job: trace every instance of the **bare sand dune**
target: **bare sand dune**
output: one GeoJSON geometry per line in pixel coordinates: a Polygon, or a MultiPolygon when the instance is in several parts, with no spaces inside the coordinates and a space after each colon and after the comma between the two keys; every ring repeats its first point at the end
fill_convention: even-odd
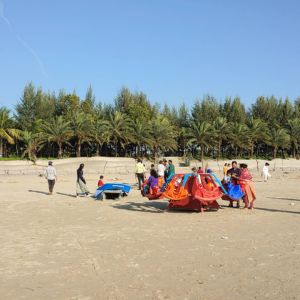
{"type": "MultiPolygon", "coordinates": [[[[0,299],[180,299],[300,299],[300,187],[300,162],[292,160],[276,161],[277,169],[269,182],[264,183],[256,169],[256,161],[248,162],[254,175],[258,197],[255,211],[228,208],[226,202],[219,201],[225,206],[217,212],[196,213],[184,212],[166,212],[167,201],[148,201],[134,188],[128,197],[118,201],[108,200],[95,202],[91,197],[75,198],[75,169],[82,160],[86,165],[86,179],[91,190],[95,189],[99,173],[104,173],[106,181],[115,179],[134,184],[134,160],[119,158],[99,158],[95,159],[74,159],[55,161],[59,176],[53,197],[46,195],[47,189],[46,181],[38,176],[47,162],[38,162],[37,166],[12,162],[0,163],[0,299]]],[[[218,163],[209,161],[209,166],[218,172],[218,163]]],[[[189,168],[176,168],[180,171],[188,171],[189,168]]]]}

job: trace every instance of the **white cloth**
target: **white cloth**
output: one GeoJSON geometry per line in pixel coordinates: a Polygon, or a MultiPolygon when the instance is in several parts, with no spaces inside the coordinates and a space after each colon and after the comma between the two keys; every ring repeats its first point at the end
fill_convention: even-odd
{"type": "Polygon", "coordinates": [[[271,175],[270,175],[268,166],[264,166],[262,172],[263,177],[264,181],[267,181],[270,176],[271,178],[271,175]]]}
{"type": "Polygon", "coordinates": [[[157,171],[158,169],[158,176],[163,177],[164,177],[165,166],[162,164],[158,164],[157,171]]]}
{"type": "Polygon", "coordinates": [[[47,180],[53,180],[55,179],[57,175],[56,170],[53,166],[50,165],[46,168],[44,173],[47,180]]]}

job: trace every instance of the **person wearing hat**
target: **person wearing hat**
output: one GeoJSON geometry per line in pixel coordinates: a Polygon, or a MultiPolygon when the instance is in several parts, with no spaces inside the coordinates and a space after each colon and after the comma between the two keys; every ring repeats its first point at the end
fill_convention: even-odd
{"type": "Polygon", "coordinates": [[[53,162],[51,161],[48,162],[48,167],[46,168],[44,173],[45,177],[47,180],[48,181],[49,195],[52,195],[54,186],[57,179],[57,175],[56,170],[53,165],[53,162]]]}

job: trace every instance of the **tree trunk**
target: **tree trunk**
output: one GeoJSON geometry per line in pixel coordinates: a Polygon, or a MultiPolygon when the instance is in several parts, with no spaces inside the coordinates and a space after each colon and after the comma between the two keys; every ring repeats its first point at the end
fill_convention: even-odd
{"type": "Polygon", "coordinates": [[[293,158],[296,158],[296,147],[294,145],[293,150],[293,158]]]}
{"type": "Polygon", "coordinates": [[[79,139],[77,143],[76,157],[81,157],[81,142],[79,139]]]}
{"type": "Polygon", "coordinates": [[[63,154],[62,147],[62,143],[58,143],[59,150],[58,151],[58,158],[62,158],[62,152],[63,154]]]}
{"type": "Polygon", "coordinates": [[[251,158],[253,158],[254,150],[254,143],[252,143],[251,146],[251,158]]]}
{"type": "Polygon", "coordinates": [[[218,158],[221,159],[221,149],[222,141],[219,141],[218,146],[218,158]]]}
{"type": "Polygon", "coordinates": [[[273,157],[275,160],[277,153],[277,147],[274,147],[273,153],[273,157]]]}
{"type": "Polygon", "coordinates": [[[118,154],[117,150],[118,152],[118,145],[117,144],[119,143],[115,142],[115,157],[117,157],[117,152],[118,154]]]}
{"type": "Polygon", "coordinates": [[[96,147],[96,156],[101,156],[99,155],[100,153],[100,146],[97,142],[96,147]]]}
{"type": "Polygon", "coordinates": [[[3,155],[3,140],[0,136],[0,159],[3,155]]]}
{"type": "Polygon", "coordinates": [[[201,146],[201,156],[202,170],[204,170],[204,147],[201,146]]]}

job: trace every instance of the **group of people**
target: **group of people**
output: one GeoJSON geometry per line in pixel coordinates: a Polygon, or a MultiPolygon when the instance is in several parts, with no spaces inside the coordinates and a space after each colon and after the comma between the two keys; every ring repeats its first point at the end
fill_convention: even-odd
{"type": "MultiPolygon", "coordinates": [[[[150,171],[150,175],[148,179],[147,180],[146,186],[150,189],[154,189],[156,187],[161,186],[163,182],[168,182],[174,176],[175,172],[175,167],[171,159],[168,160],[164,159],[160,160],[156,169],[154,164],[151,164],[150,171]]],[[[145,178],[146,168],[141,159],[138,159],[137,161],[135,173],[136,177],[138,181],[138,189],[140,190],[142,189],[142,185],[145,180],[145,178]]]]}
{"type": "MultiPolygon", "coordinates": [[[[80,195],[86,195],[86,196],[90,194],[89,190],[87,186],[86,181],[83,173],[84,165],[82,162],[76,172],[77,177],[76,180],[76,198],[80,195]]],[[[49,161],[47,167],[44,172],[44,175],[48,182],[48,187],[49,191],[48,195],[52,195],[55,184],[57,180],[57,173],[52,161],[49,161]]],[[[98,181],[98,187],[100,187],[104,184],[103,180],[105,176],[101,175],[98,181]]]]}
{"type": "MultiPolygon", "coordinates": [[[[228,170],[228,165],[230,166],[228,163],[227,168],[227,170],[225,169],[225,165],[223,170],[224,174],[223,183],[225,184],[230,182],[233,186],[235,186],[239,185],[244,195],[243,196],[243,201],[245,205],[245,207],[243,208],[253,209],[254,202],[256,198],[256,195],[253,182],[252,180],[252,176],[249,170],[248,169],[248,165],[244,163],[240,163],[239,168],[237,162],[233,161],[230,168],[228,170]]],[[[229,202],[229,207],[233,207],[233,202],[234,200],[229,199],[230,203],[229,202]]],[[[239,201],[237,201],[237,207],[240,207],[239,201]]]]}

